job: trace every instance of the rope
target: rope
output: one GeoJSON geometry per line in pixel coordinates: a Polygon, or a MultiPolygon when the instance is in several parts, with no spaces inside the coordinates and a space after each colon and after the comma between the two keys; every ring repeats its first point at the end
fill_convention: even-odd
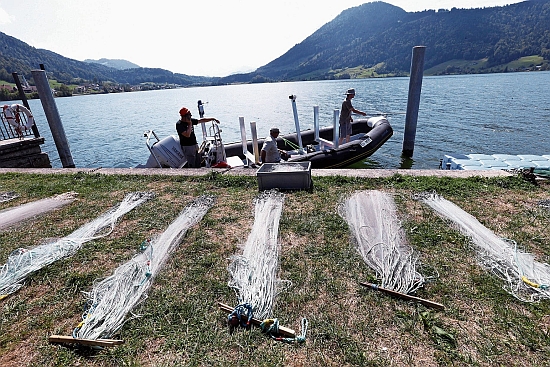
{"type": "Polygon", "coordinates": [[[539,288],[542,290],[548,290],[549,286],[545,284],[540,284],[532,281],[526,276],[524,274],[520,260],[520,253],[518,252],[517,245],[516,241],[505,239],[504,240],[509,243],[513,243],[515,252],[514,257],[521,281],[522,281],[527,285],[533,288],[539,288]]]}
{"type": "Polygon", "coordinates": [[[139,316],[126,317],[134,307],[147,298],[147,292],[171,253],[179,246],[188,229],[199,222],[215,202],[214,197],[201,196],[186,206],[178,216],[159,237],[144,241],[139,245],[142,252],[126,263],[118,267],[113,274],[94,285],[92,291],[85,293],[88,300],[86,304],[87,309],[82,317],[82,322],[78,324],[73,333],[75,337],[94,340],[101,338],[110,338],[128,321],[139,316]]]}
{"type": "Polygon", "coordinates": [[[280,138],[285,142],[285,145],[287,145],[296,150],[300,149],[300,147],[296,144],[283,137],[280,138]]]}
{"type": "Polygon", "coordinates": [[[305,342],[308,323],[306,318],[302,319],[302,334],[294,338],[279,338],[279,324],[278,319],[266,318],[271,314],[276,294],[282,289],[281,285],[290,283],[276,280],[276,274],[278,263],[278,256],[279,246],[277,242],[279,221],[284,201],[284,195],[274,190],[265,191],[257,198],[255,206],[255,219],[253,227],[245,245],[242,256],[234,256],[232,262],[228,268],[232,278],[227,285],[235,290],[240,303],[228,317],[228,323],[232,327],[239,325],[249,328],[253,313],[265,321],[260,323],[261,330],[276,340],[290,343],[294,342],[301,343],[305,342]]]}
{"type": "Polygon", "coordinates": [[[11,191],[9,192],[4,192],[0,193],[0,203],[9,201],[18,197],[20,196],[15,192],[11,191]]]}
{"type": "Polygon", "coordinates": [[[242,303],[244,304],[237,305],[230,315],[228,315],[228,322],[232,327],[241,326],[248,329],[251,325],[251,321],[253,317],[253,313],[252,306],[247,303],[242,303]]]}
{"type": "Polygon", "coordinates": [[[376,276],[380,281],[381,287],[405,294],[413,293],[425,284],[425,279],[416,269],[418,261],[418,255],[406,243],[405,235],[400,223],[393,198],[389,195],[377,190],[368,190],[354,193],[340,204],[338,209],[339,213],[348,223],[359,253],[367,265],[376,272],[376,276]]]}
{"type": "Polygon", "coordinates": [[[81,227],[68,236],[61,239],[55,242],[41,245],[29,250],[22,248],[16,249],[9,256],[7,262],[0,269],[0,296],[12,294],[21,288],[25,279],[31,274],[60,259],[69,257],[76,253],[82,246],[86,242],[106,236],[112,232],[119,218],[152,197],[153,193],[147,193],[138,192],[128,194],[121,203],[91,222],[81,227]]]}
{"type": "Polygon", "coordinates": [[[272,311],[276,295],[280,290],[282,282],[277,280],[279,244],[277,243],[279,223],[284,201],[284,195],[274,190],[264,191],[256,200],[254,225],[244,247],[242,255],[233,255],[228,270],[231,276],[228,286],[235,290],[239,304],[250,304],[257,318],[262,319],[268,318],[272,311]]]}
{"type": "Polygon", "coordinates": [[[539,206],[546,209],[550,209],[550,199],[543,199],[538,202],[538,206],[539,206]]]}
{"type": "Polygon", "coordinates": [[[535,261],[534,255],[520,251],[516,243],[499,237],[490,230],[482,225],[477,219],[453,203],[434,193],[425,193],[416,196],[420,200],[433,209],[441,216],[451,221],[461,233],[469,237],[476,248],[480,257],[480,264],[492,272],[505,282],[504,290],[519,300],[525,302],[537,302],[543,299],[550,299],[550,265],[535,261]]]}
{"type": "Polygon", "coordinates": [[[271,318],[269,319],[265,319],[260,325],[262,332],[268,335],[273,339],[277,341],[281,341],[287,343],[305,343],[306,339],[306,335],[308,326],[308,321],[306,318],[302,318],[301,323],[301,334],[293,338],[283,337],[279,337],[279,320],[276,318],[271,318]]]}

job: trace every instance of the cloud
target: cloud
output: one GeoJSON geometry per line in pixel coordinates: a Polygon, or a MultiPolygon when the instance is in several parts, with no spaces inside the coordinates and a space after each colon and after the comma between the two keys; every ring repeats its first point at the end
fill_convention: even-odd
{"type": "Polygon", "coordinates": [[[0,25],[10,24],[15,18],[15,17],[8,14],[4,9],[0,8],[0,25]]]}

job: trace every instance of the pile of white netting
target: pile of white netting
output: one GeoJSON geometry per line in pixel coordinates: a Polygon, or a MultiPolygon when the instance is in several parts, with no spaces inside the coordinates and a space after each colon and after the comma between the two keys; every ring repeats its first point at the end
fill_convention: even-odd
{"type": "Polygon", "coordinates": [[[550,209],[550,199],[543,199],[538,202],[538,206],[545,209],[550,209]]]}
{"type": "Polygon", "coordinates": [[[397,214],[397,210],[391,195],[375,190],[355,192],[339,205],[339,213],[348,223],[360,254],[368,266],[375,271],[381,287],[407,294],[414,292],[424,284],[425,279],[416,269],[418,257],[413,250],[407,245],[406,238],[397,214]]]}
{"type": "Polygon", "coordinates": [[[93,340],[103,338],[110,338],[129,320],[137,316],[126,319],[127,315],[134,307],[147,298],[147,292],[161,269],[171,254],[180,244],[188,229],[199,222],[215,202],[215,197],[201,196],[186,206],[178,216],[161,235],[143,244],[142,252],[126,263],[117,268],[112,275],[95,284],[92,291],[86,293],[87,303],[87,309],[83,315],[83,321],[73,330],[73,337],[93,340]]]}
{"type": "Polygon", "coordinates": [[[269,172],[286,173],[295,172],[306,171],[307,167],[298,163],[284,163],[280,164],[274,164],[264,172],[269,172]]]}
{"type": "Polygon", "coordinates": [[[27,219],[38,216],[71,203],[77,194],[73,192],[66,193],[43,199],[31,202],[12,208],[5,209],[0,212],[0,230],[1,230],[27,219]]]}
{"type": "Polygon", "coordinates": [[[43,244],[29,250],[21,248],[15,250],[9,255],[7,263],[0,268],[0,297],[4,297],[16,291],[22,287],[25,279],[34,272],[58,260],[71,256],[78,251],[85,242],[106,236],[111,233],[115,226],[118,219],[153,196],[153,193],[147,193],[138,192],[127,194],[123,201],[96,219],[84,225],[69,235],[54,242],[43,244]]]}
{"type": "Polygon", "coordinates": [[[235,290],[239,304],[251,304],[254,317],[261,319],[265,319],[271,316],[276,296],[278,291],[282,290],[280,282],[277,280],[279,245],[277,241],[278,237],[279,224],[285,196],[276,191],[265,191],[255,200],[255,218],[252,230],[244,246],[242,255],[231,256],[232,261],[228,268],[231,278],[227,285],[235,290]]]}
{"type": "Polygon", "coordinates": [[[501,238],[484,226],[474,217],[453,203],[434,193],[418,195],[418,199],[432,208],[441,216],[451,221],[464,235],[468,236],[477,247],[482,264],[506,282],[504,289],[519,300],[526,302],[533,302],[550,298],[550,265],[543,263],[537,262],[532,254],[526,253],[518,250],[517,245],[514,241],[501,238]]]}
{"type": "Polygon", "coordinates": [[[0,195],[0,203],[9,201],[18,197],[20,196],[16,193],[12,191],[8,191],[10,192],[1,192],[0,195]]]}

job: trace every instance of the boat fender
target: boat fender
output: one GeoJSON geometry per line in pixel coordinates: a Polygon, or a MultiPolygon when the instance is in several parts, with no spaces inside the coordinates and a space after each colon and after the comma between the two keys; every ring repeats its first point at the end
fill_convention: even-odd
{"type": "Polygon", "coordinates": [[[25,106],[17,104],[12,104],[11,106],[7,105],[3,105],[3,113],[6,119],[10,125],[14,127],[19,134],[21,134],[24,128],[26,130],[31,128],[34,123],[34,119],[32,114],[25,106]],[[27,117],[27,121],[26,123],[22,120],[20,116],[20,112],[24,113],[27,117]]]}

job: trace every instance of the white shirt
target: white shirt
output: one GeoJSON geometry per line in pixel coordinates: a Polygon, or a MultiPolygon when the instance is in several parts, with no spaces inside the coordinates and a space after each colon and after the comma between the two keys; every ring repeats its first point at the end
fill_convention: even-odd
{"type": "Polygon", "coordinates": [[[276,139],[271,136],[265,140],[261,150],[266,152],[266,154],[265,161],[262,163],[278,163],[282,160],[281,159],[279,151],[277,147],[276,139]]]}

